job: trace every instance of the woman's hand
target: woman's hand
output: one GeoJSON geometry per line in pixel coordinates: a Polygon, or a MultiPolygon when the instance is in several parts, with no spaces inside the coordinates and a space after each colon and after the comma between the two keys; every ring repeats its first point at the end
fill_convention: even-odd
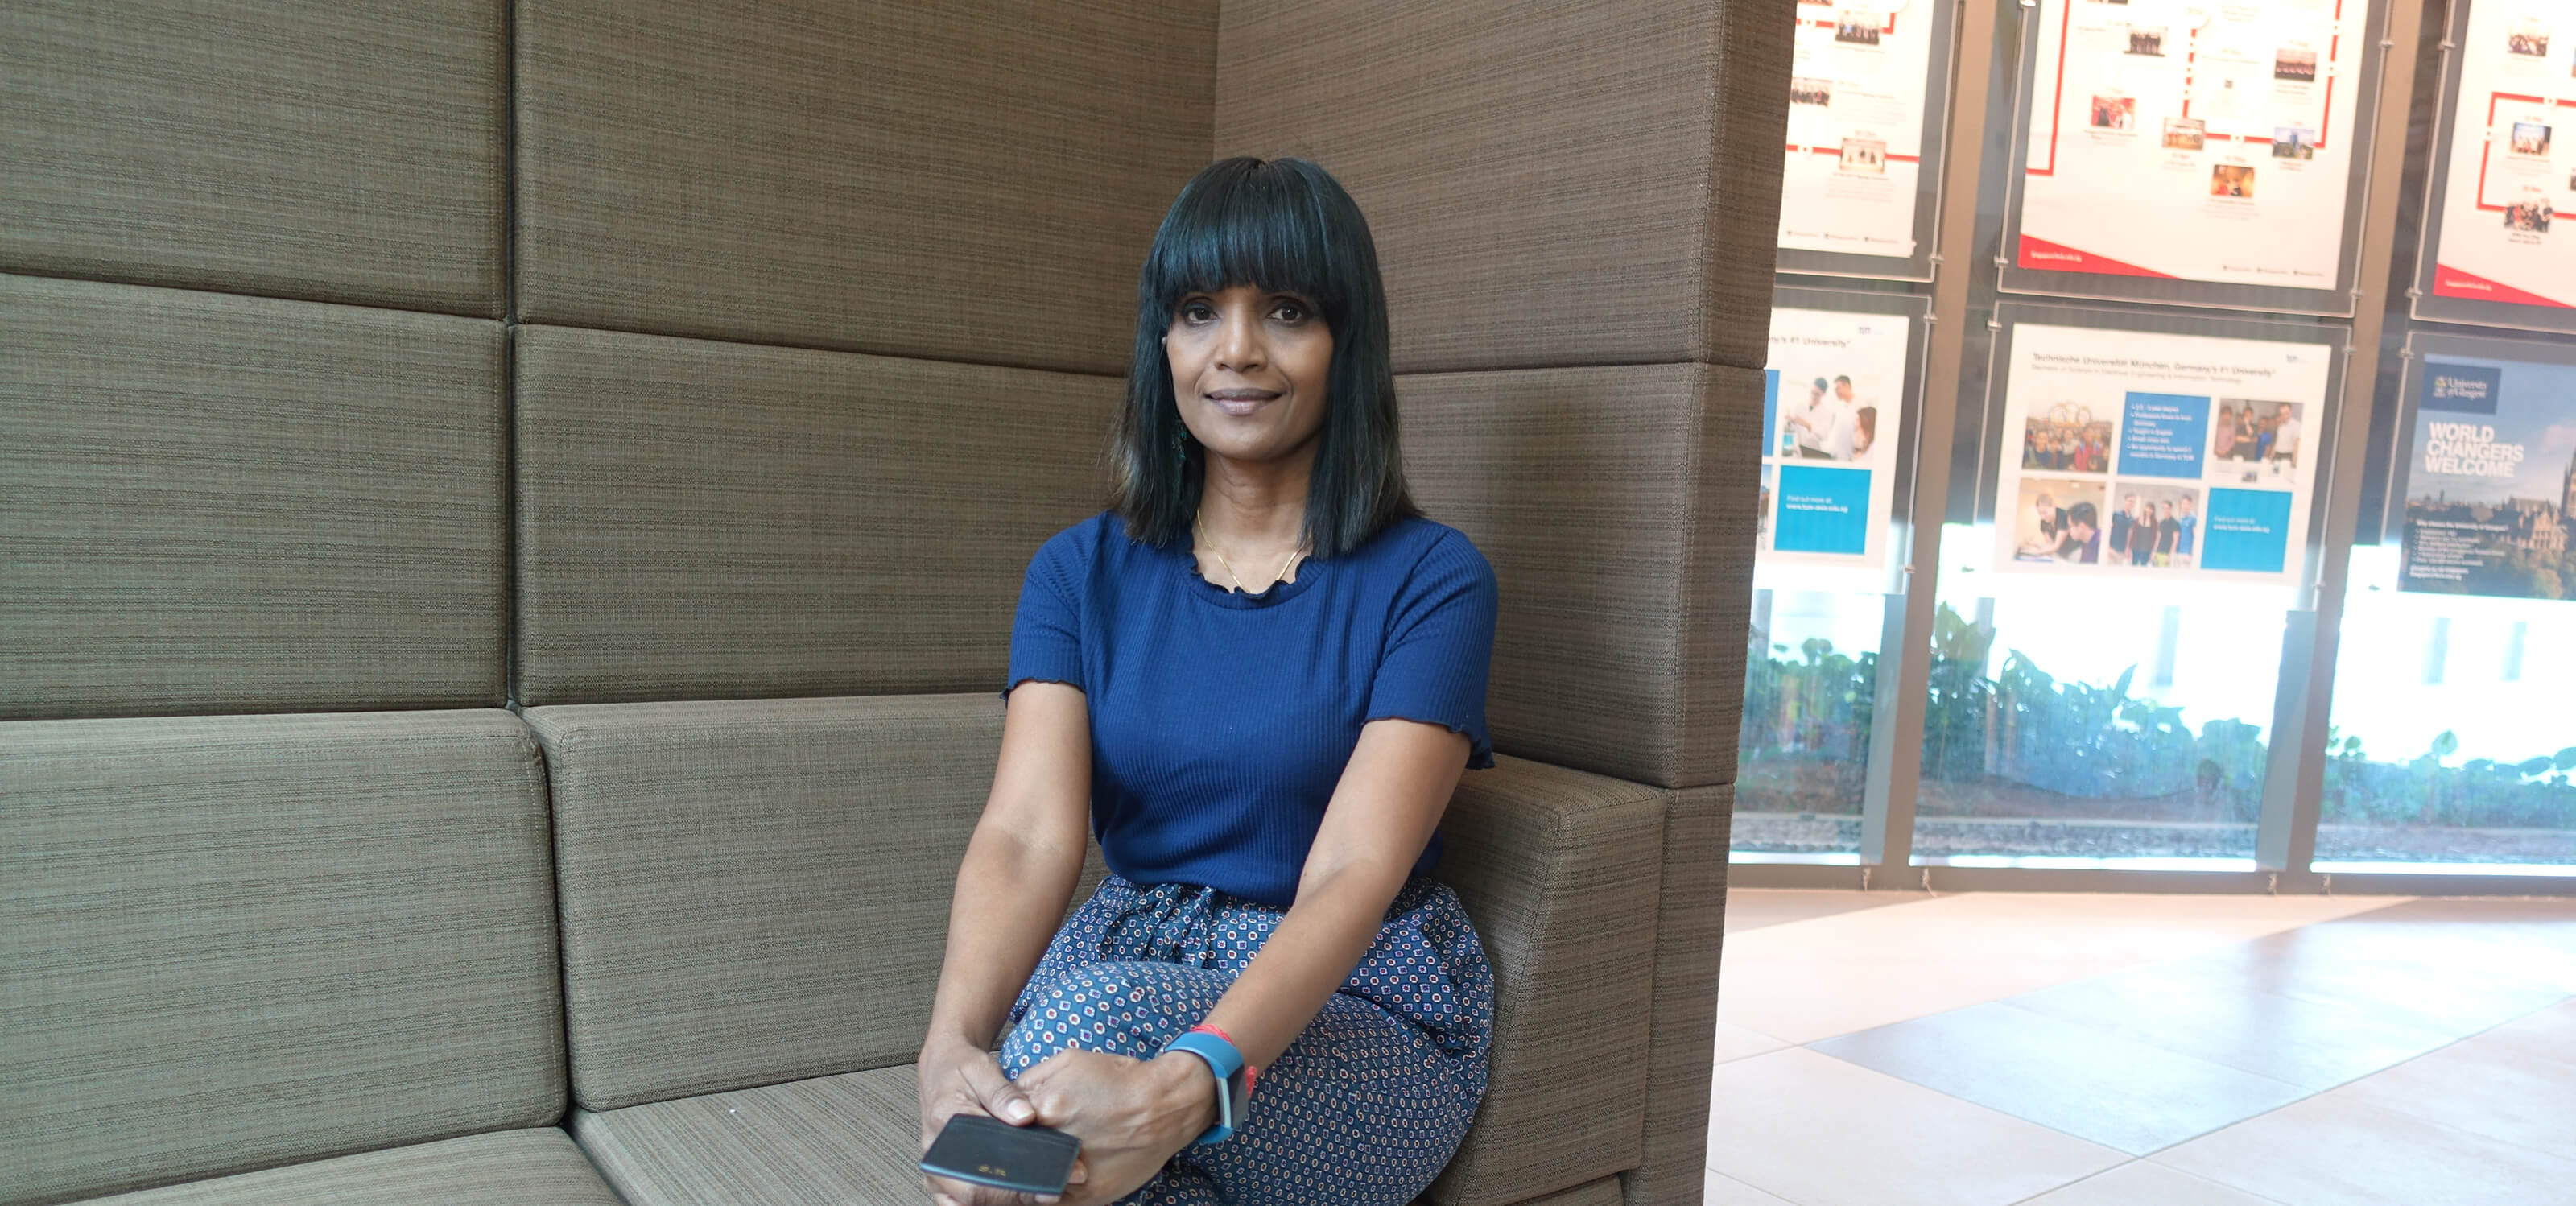
{"type": "Polygon", "coordinates": [[[1062,1206],[1087,1206],[1114,1201],[1147,1183],[1172,1156],[1203,1133],[1216,1119],[1215,1081],[1208,1064],[1188,1052],[1172,1052],[1147,1060],[1067,1048],[1027,1071],[1019,1080],[1041,1123],[1073,1134],[1082,1142],[1082,1160],[1090,1176],[1081,1186],[1068,1186],[1062,1206]]]}
{"type": "MultiPolygon", "coordinates": [[[[994,1054],[961,1039],[927,1044],[916,1062],[924,1153],[952,1116],[959,1113],[978,1114],[1018,1125],[1028,1125],[1040,1116],[1026,1092],[1004,1075],[994,1054]]],[[[936,1177],[924,1177],[933,1201],[942,1206],[1022,1206],[1059,1201],[1056,1195],[1030,1195],[936,1177]]],[[[1069,1182],[1068,1197],[1086,1181],[1086,1162],[1077,1156],[1069,1182]]]]}

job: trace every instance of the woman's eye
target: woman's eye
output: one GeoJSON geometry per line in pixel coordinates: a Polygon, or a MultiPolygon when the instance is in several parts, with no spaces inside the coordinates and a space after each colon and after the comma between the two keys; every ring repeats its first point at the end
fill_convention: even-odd
{"type": "Polygon", "coordinates": [[[1186,303],[1181,309],[1181,316],[1184,321],[1195,323],[1212,321],[1215,316],[1212,308],[1203,303],[1186,303]]]}
{"type": "Polygon", "coordinates": [[[1272,317],[1280,321],[1293,323],[1303,321],[1307,316],[1307,312],[1301,305],[1291,302],[1284,302],[1277,305],[1272,312],[1272,317]]]}

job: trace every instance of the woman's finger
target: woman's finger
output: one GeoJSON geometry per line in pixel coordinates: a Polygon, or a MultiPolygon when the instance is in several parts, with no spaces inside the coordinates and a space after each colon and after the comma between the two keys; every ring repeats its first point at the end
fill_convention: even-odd
{"type": "Polygon", "coordinates": [[[1024,1125],[1035,1120],[1037,1112],[1027,1095],[1002,1072],[997,1062],[989,1058],[966,1061],[959,1068],[968,1085],[986,1112],[997,1118],[1015,1125],[1024,1125]]]}

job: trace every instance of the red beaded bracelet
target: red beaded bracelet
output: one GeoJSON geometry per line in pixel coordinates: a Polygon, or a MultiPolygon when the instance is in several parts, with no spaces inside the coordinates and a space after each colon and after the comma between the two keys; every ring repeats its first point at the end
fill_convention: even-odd
{"type": "MultiPolygon", "coordinates": [[[[1204,1032],[1212,1034],[1234,1047],[1240,1053],[1240,1045],[1221,1029],[1212,1025],[1202,1023],[1189,1028],[1191,1032],[1204,1032]]],[[[1244,1088],[1247,1096],[1252,1092],[1257,1082],[1258,1070],[1247,1061],[1244,1067],[1245,1084],[1244,1088]]]]}

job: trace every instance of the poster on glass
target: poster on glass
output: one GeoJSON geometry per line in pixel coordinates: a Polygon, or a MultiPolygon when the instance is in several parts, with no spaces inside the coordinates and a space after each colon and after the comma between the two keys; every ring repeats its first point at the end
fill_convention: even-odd
{"type": "Polygon", "coordinates": [[[2409,367],[2414,417],[2392,494],[2402,507],[2398,586],[2400,591],[2551,600],[2576,599],[2576,362],[2565,350],[2534,348],[2534,356],[2556,351],[2561,362],[2428,352],[2409,367]]]}
{"type": "Polygon", "coordinates": [[[2414,309],[2418,317],[2545,330],[2576,330],[2576,234],[2562,228],[2558,215],[2576,205],[2576,157],[2565,137],[2576,116],[2576,3],[2513,3],[2508,0],[2480,0],[2455,6],[2438,137],[2414,309]]]}
{"type": "Polygon", "coordinates": [[[2021,81],[2023,168],[2014,181],[2004,290],[2331,314],[2350,313],[2360,182],[2366,178],[2368,95],[2376,70],[2367,45],[2376,7],[2363,0],[2277,0],[2264,4],[2215,5],[2167,0],[2040,0],[2027,14],[2021,81]]]}
{"type": "MultiPolygon", "coordinates": [[[[1765,380],[1764,439],[1761,474],[1762,514],[1757,563],[1876,570],[1887,565],[1889,525],[1895,501],[1895,471],[1915,355],[1914,320],[1902,313],[1856,312],[1780,305],[1773,312],[1765,380]]],[[[1814,291],[1783,291],[1783,297],[1816,296],[1814,291]]]]}
{"type": "Polygon", "coordinates": [[[1778,243],[1780,271],[1921,280],[1930,278],[1929,256],[1950,48],[1951,5],[1932,0],[1800,0],[1794,6],[1795,27],[1778,243]]]}
{"type": "Polygon", "coordinates": [[[2330,387],[2333,350],[2328,344],[2018,321],[2011,325],[2002,350],[2003,422],[1998,458],[1994,564],[2001,571],[2165,579],[2294,583],[2304,566],[2318,447],[2315,431],[2330,387]]]}

